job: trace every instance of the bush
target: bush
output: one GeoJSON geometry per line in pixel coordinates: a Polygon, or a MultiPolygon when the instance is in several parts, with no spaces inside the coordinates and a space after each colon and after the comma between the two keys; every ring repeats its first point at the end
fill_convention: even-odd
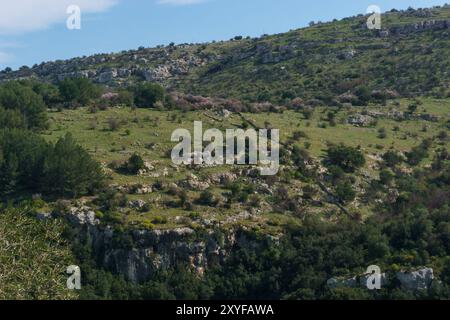
{"type": "Polygon", "coordinates": [[[313,117],[314,111],[312,108],[305,108],[302,112],[303,115],[305,119],[309,120],[310,119],[313,117]]]}
{"type": "Polygon", "coordinates": [[[100,89],[89,80],[85,78],[67,78],[58,83],[59,92],[63,102],[72,104],[77,103],[83,105],[89,103],[93,99],[97,99],[100,95],[100,89]]]}
{"type": "Polygon", "coordinates": [[[381,139],[385,139],[387,136],[387,132],[385,128],[382,128],[378,129],[378,138],[381,139]]]}
{"type": "Polygon", "coordinates": [[[365,164],[365,159],[363,153],[358,149],[341,144],[336,146],[331,146],[327,151],[327,155],[325,159],[325,164],[329,165],[335,165],[341,167],[344,171],[349,172],[354,172],[365,164]]]}
{"type": "Polygon", "coordinates": [[[352,184],[348,181],[344,181],[346,182],[341,182],[337,184],[336,190],[336,194],[340,201],[344,203],[350,202],[354,200],[356,196],[356,193],[352,186],[352,184]]]}
{"type": "Polygon", "coordinates": [[[152,221],[153,224],[165,224],[169,221],[168,220],[166,217],[156,216],[152,221]]]}
{"type": "Polygon", "coordinates": [[[395,176],[392,171],[387,169],[384,169],[380,171],[380,181],[382,184],[389,185],[393,180],[395,176]]]}
{"type": "Polygon", "coordinates": [[[303,138],[306,139],[308,139],[308,135],[303,131],[295,131],[293,134],[293,139],[296,141],[298,141],[303,138]]]}
{"type": "Polygon", "coordinates": [[[197,201],[198,204],[208,206],[216,206],[218,203],[218,201],[213,194],[213,193],[207,190],[204,190],[200,195],[200,196],[197,201]]]}
{"type": "Polygon", "coordinates": [[[19,110],[12,109],[10,110],[5,109],[1,107],[0,108],[0,127],[2,128],[6,128],[15,129],[13,128],[22,129],[27,129],[28,125],[27,120],[19,110]]]}
{"type": "Polygon", "coordinates": [[[371,94],[370,90],[366,87],[360,87],[356,90],[355,95],[356,95],[358,99],[356,102],[357,105],[366,105],[371,99],[371,94]]]}
{"type": "Polygon", "coordinates": [[[399,164],[403,161],[403,157],[395,151],[394,150],[390,150],[386,152],[382,157],[386,166],[390,167],[394,167],[399,164]]]}
{"type": "Polygon", "coordinates": [[[428,157],[428,153],[426,149],[422,146],[420,144],[420,146],[413,147],[411,151],[406,153],[407,160],[408,164],[410,164],[412,166],[418,165],[421,161],[427,157],[428,157]]]}
{"type": "Polygon", "coordinates": [[[139,171],[145,168],[145,164],[144,161],[141,156],[135,153],[129,159],[124,165],[123,167],[124,171],[125,171],[130,174],[138,174],[139,171]]]}
{"type": "Polygon", "coordinates": [[[148,83],[142,84],[138,86],[135,90],[134,103],[137,107],[146,108],[153,108],[157,102],[162,102],[165,98],[165,92],[164,88],[157,84],[148,83]]]}
{"type": "Polygon", "coordinates": [[[31,86],[34,92],[41,96],[45,104],[50,107],[56,106],[60,102],[61,98],[59,92],[58,87],[52,84],[51,84],[40,82],[36,83],[31,83],[31,86]]]}
{"type": "Polygon", "coordinates": [[[122,120],[116,117],[111,117],[107,119],[107,121],[108,127],[110,131],[115,131],[119,130],[122,125],[122,120]]]}
{"type": "Polygon", "coordinates": [[[119,90],[118,93],[117,99],[117,103],[120,105],[128,106],[129,107],[133,107],[134,105],[134,94],[131,92],[127,90],[119,90]]]}

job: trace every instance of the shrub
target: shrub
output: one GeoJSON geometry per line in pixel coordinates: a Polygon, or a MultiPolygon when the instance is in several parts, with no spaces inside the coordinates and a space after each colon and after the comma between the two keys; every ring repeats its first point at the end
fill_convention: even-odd
{"type": "Polygon", "coordinates": [[[131,92],[127,90],[119,90],[118,93],[117,100],[117,104],[126,106],[131,107],[134,105],[134,94],[131,92]]]}
{"type": "Polygon", "coordinates": [[[448,136],[448,133],[445,131],[440,131],[438,135],[438,139],[442,141],[443,141],[447,140],[448,136]]]}
{"type": "Polygon", "coordinates": [[[386,166],[391,167],[393,167],[399,164],[403,161],[403,157],[395,151],[394,150],[390,150],[386,152],[382,157],[386,166]]]}
{"type": "Polygon", "coordinates": [[[218,203],[218,201],[213,194],[213,193],[208,190],[204,190],[200,195],[197,201],[198,204],[208,206],[216,206],[218,203]]]}
{"type": "Polygon", "coordinates": [[[128,160],[124,165],[123,167],[124,171],[125,171],[130,174],[138,174],[139,171],[145,168],[145,165],[144,161],[141,156],[135,153],[128,160]]]}
{"type": "Polygon", "coordinates": [[[387,169],[384,169],[380,171],[380,181],[382,184],[389,185],[393,180],[395,176],[392,171],[387,169]]]}
{"type": "Polygon", "coordinates": [[[410,164],[412,166],[418,165],[421,161],[427,157],[428,157],[428,153],[426,149],[422,146],[417,146],[413,148],[412,149],[411,151],[406,153],[407,160],[408,164],[410,164]]]}
{"type": "Polygon", "coordinates": [[[330,165],[335,165],[341,167],[344,171],[349,172],[353,172],[365,164],[365,158],[362,152],[358,149],[340,144],[341,145],[333,146],[329,147],[327,151],[327,155],[325,159],[325,164],[330,165]]]}
{"type": "Polygon", "coordinates": [[[340,201],[344,203],[350,202],[354,200],[356,196],[356,193],[352,186],[352,184],[348,181],[344,181],[346,182],[341,182],[337,184],[336,190],[336,194],[340,201]]]}
{"type": "Polygon", "coordinates": [[[305,108],[302,112],[303,115],[305,119],[309,120],[310,119],[311,119],[314,113],[314,110],[311,108],[305,108]]]}
{"type": "Polygon", "coordinates": [[[303,131],[295,131],[293,134],[293,139],[297,141],[301,139],[302,138],[308,139],[308,135],[303,131]]]}
{"type": "Polygon", "coordinates": [[[63,236],[65,225],[59,220],[50,219],[50,221],[43,223],[27,214],[28,208],[6,209],[0,212],[0,253],[1,260],[0,271],[1,275],[0,300],[31,300],[36,299],[53,300],[77,299],[77,293],[67,289],[66,284],[67,277],[62,270],[74,262],[74,258],[69,246],[63,236]]]}
{"type": "Polygon", "coordinates": [[[144,229],[152,230],[156,227],[155,226],[150,220],[146,219],[141,222],[142,227],[146,228],[144,229]]]}
{"type": "Polygon", "coordinates": [[[69,103],[77,103],[83,105],[89,103],[93,99],[97,99],[100,95],[100,91],[98,87],[92,83],[89,79],[83,78],[67,78],[58,83],[60,95],[64,102],[69,103]]]}
{"type": "Polygon", "coordinates": [[[357,105],[365,105],[369,102],[371,98],[371,94],[370,90],[366,87],[360,87],[356,90],[355,95],[356,95],[358,99],[356,102],[357,105]]]}
{"type": "Polygon", "coordinates": [[[156,216],[152,221],[153,224],[166,224],[168,221],[169,220],[165,217],[160,216],[156,216]]]}
{"type": "Polygon", "coordinates": [[[111,117],[107,119],[108,127],[110,131],[116,131],[120,128],[121,124],[120,120],[119,119],[114,117],[111,117]]]}
{"type": "Polygon", "coordinates": [[[148,83],[142,84],[138,86],[135,90],[134,103],[137,107],[145,108],[145,107],[149,108],[153,108],[157,102],[164,101],[165,96],[165,92],[164,88],[157,84],[148,83]]]}
{"type": "Polygon", "coordinates": [[[385,128],[382,128],[378,129],[378,138],[381,139],[385,139],[387,136],[387,132],[385,128]]]}

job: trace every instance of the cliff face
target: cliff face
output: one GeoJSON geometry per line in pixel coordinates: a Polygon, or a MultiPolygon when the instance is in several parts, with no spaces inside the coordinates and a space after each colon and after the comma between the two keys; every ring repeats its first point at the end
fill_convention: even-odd
{"type": "Polygon", "coordinates": [[[140,283],[150,280],[156,271],[169,269],[181,264],[188,266],[201,277],[205,270],[211,267],[219,265],[224,262],[231,251],[240,248],[251,248],[255,250],[271,241],[270,237],[258,241],[249,238],[245,230],[236,230],[199,232],[189,228],[179,228],[171,230],[137,230],[121,233],[115,231],[109,227],[103,227],[96,225],[84,225],[76,227],[78,232],[78,240],[92,248],[92,254],[99,266],[105,268],[114,273],[123,275],[128,280],[136,283],[140,283]]]}

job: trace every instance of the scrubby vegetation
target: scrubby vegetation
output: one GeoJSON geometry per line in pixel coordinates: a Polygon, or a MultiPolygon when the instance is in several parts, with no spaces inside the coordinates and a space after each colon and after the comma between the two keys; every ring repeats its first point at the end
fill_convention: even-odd
{"type": "Polygon", "coordinates": [[[22,300],[75,299],[79,296],[75,292],[67,290],[66,283],[67,276],[65,274],[66,268],[75,261],[67,242],[63,240],[62,234],[64,229],[64,224],[58,220],[51,220],[44,222],[37,221],[35,217],[30,214],[29,207],[23,207],[15,209],[9,208],[0,210],[0,299],[5,300],[17,299],[22,300]]]}
{"type": "Polygon", "coordinates": [[[185,268],[163,271],[146,284],[135,285],[107,272],[93,269],[88,257],[85,261],[84,270],[88,270],[88,276],[82,298],[135,299],[319,299],[379,299],[450,298],[450,288],[448,280],[450,273],[450,222],[448,177],[450,168],[447,163],[446,168],[425,170],[412,177],[400,173],[394,178],[401,187],[402,199],[394,204],[383,204],[378,213],[363,224],[343,216],[337,223],[324,222],[313,216],[308,216],[301,226],[290,226],[278,245],[264,244],[256,251],[238,247],[223,266],[209,270],[201,280],[185,268]],[[412,268],[433,264],[443,282],[429,291],[407,292],[393,284],[375,293],[355,288],[331,290],[324,284],[331,276],[363,273],[366,265],[377,264],[385,271],[397,272],[400,267],[412,268]]]}
{"type": "Polygon", "coordinates": [[[131,71],[128,53],[94,56],[102,61],[100,65],[76,63],[78,69],[49,75],[41,70],[46,64],[27,69],[27,75],[9,70],[1,72],[0,96],[0,201],[8,208],[0,212],[0,241],[6,244],[16,241],[21,245],[15,255],[8,244],[0,247],[0,298],[73,298],[61,289],[65,264],[79,264],[83,273],[81,298],[128,299],[359,299],[450,298],[450,183],[448,74],[441,70],[449,70],[447,31],[436,27],[407,28],[432,18],[441,21],[449,18],[448,7],[419,11],[392,12],[384,16],[386,29],[376,33],[360,27],[365,17],[355,17],[276,35],[253,39],[238,37],[229,42],[137,50],[131,71]],[[280,128],[280,170],[276,176],[263,176],[252,166],[173,165],[169,155],[172,149],[171,134],[177,128],[191,129],[194,121],[202,121],[204,129],[280,128]],[[395,280],[378,292],[348,287],[333,289],[326,285],[329,278],[357,276],[373,263],[390,273],[430,266],[439,280],[425,290],[404,290],[395,280]],[[29,276],[28,268],[20,269],[23,284],[9,273],[19,262],[36,269],[36,276],[29,276]],[[203,264],[207,250],[223,254],[217,261],[203,264]],[[155,238],[175,242],[159,246],[150,244],[155,238]],[[75,262],[71,257],[63,238],[69,242],[75,262]],[[143,259],[146,267],[135,268],[143,259]],[[151,61],[142,67],[140,60],[151,61]],[[241,235],[246,245],[240,245],[241,235]]]}

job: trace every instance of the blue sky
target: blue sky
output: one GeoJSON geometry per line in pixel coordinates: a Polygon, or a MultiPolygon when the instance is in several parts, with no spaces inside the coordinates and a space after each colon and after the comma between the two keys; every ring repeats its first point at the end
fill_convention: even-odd
{"type": "Polygon", "coordinates": [[[32,65],[40,62],[105,52],[114,52],[141,46],[150,47],[160,44],[225,40],[237,35],[250,36],[278,33],[305,26],[311,21],[327,21],[367,12],[368,5],[377,4],[384,12],[393,8],[403,9],[411,6],[415,8],[444,4],[449,1],[429,0],[317,0],[313,1],[295,0],[12,0],[0,0],[0,69],[10,66],[15,69],[23,65],[32,65]],[[81,9],[81,30],[68,30],[66,26],[67,15],[66,10],[70,4],[78,4],[81,9]]]}

